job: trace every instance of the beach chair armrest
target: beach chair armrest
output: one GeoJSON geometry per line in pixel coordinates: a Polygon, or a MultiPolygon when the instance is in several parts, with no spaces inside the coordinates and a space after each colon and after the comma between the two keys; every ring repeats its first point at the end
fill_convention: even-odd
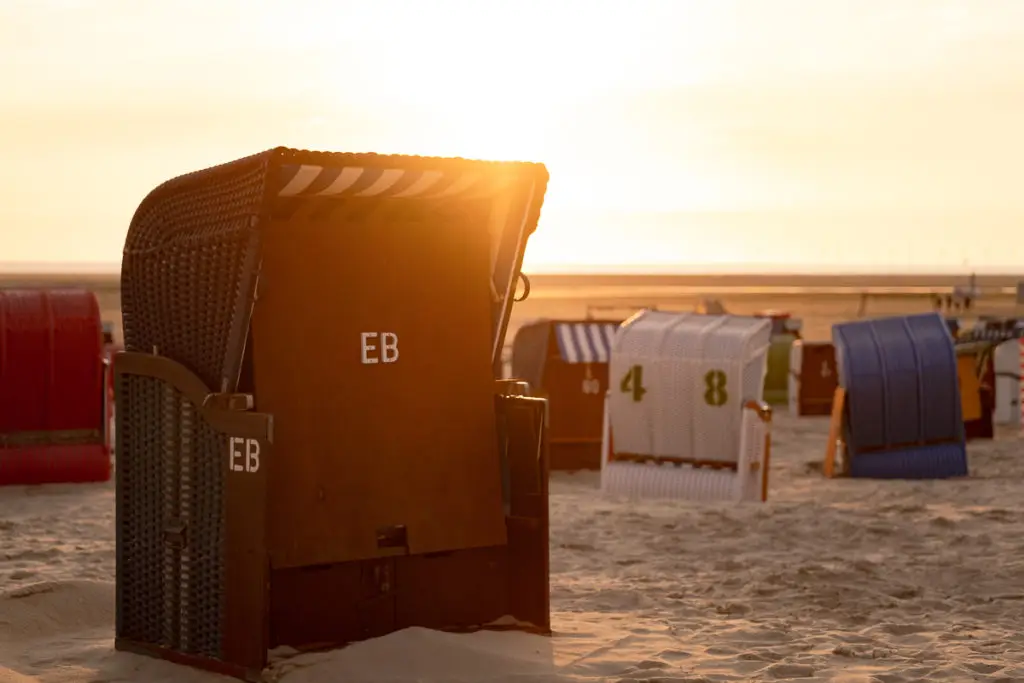
{"type": "Polygon", "coordinates": [[[741,491],[752,485],[749,481],[751,477],[757,477],[762,502],[767,499],[767,493],[770,459],[770,429],[772,417],[772,408],[764,401],[749,399],[743,403],[743,418],[741,422],[741,435],[737,465],[738,480],[737,485],[741,491]]]}

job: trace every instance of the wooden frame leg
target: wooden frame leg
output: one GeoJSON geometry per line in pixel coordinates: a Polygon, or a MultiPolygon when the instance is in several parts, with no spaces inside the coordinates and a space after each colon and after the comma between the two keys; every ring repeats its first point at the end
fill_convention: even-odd
{"type": "Polygon", "coordinates": [[[822,469],[825,477],[832,478],[836,476],[835,462],[837,453],[838,443],[842,430],[843,415],[845,404],[845,389],[838,386],[835,391],[831,415],[828,440],[822,469]]]}

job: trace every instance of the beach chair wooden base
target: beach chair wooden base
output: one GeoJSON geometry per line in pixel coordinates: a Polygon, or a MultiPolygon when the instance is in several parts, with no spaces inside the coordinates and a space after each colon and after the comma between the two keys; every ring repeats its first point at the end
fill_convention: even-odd
{"type": "Polygon", "coordinates": [[[945,442],[902,444],[887,449],[851,454],[845,441],[844,430],[846,395],[844,388],[838,387],[835,394],[826,451],[822,469],[824,476],[830,478],[844,476],[865,478],[904,479],[935,479],[967,475],[967,462],[964,444],[960,442],[945,442]]]}
{"type": "Polygon", "coordinates": [[[601,466],[601,439],[572,439],[563,438],[559,439],[550,439],[551,471],[568,471],[599,470],[601,466]]]}
{"type": "MultiPolygon", "coordinates": [[[[128,531],[160,551],[150,560],[135,548],[121,553],[131,561],[119,563],[116,649],[149,655],[253,681],[261,681],[269,649],[284,645],[296,648],[335,646],[385,634],[411,626],[458,631],[509,627],[550,634],[548,562],[548,451],[546,439],[546,401],[533,397],[500,394],[495,396],[503,487],[505,544],[430,553],[410,553],[405,525],[377,529],[378,558],[316,565],[276,566],[267,532],[269,503],[277,492],[268,473],[283,462],[274,441],[272,415],[249,410],[251,395],[214,393],[187,368],[163,356],[121,352],[114,363],[119,404],[132,409],[146,395],[163,396],[163,412],[152,412],[154,437],[164,448],[155,452],[177,468],[151,492],[128,488],[140,468],[120,467],[117,473],[119,517],[138,495],[179,496],[177,507],[156,520],[160,527],[152,529],[148,518],[132,519],[128,531]],[[164,590],[165,601],[152,601],[145,587],[157,581],[164,590]],[[207,506],[213,486],[224,489],[221,504],[207,506]],[[210,593],[213,609],[201,611],[203,591],[210,593]]],[[[137,461],[143,445],[121,439],[121,447],[137,461]]],[[[129,435],[143,432],[137,428],[118,430],[129,435]]]]}
{"type": "Polygon", "coordinates": [[[601,473],[601,488],[604,493],[636,499],[666,498],[705,501],[767,501],[770,461],[770,429],[772,410],[765,402],[748,401],[744,406],[739,458],[735,462],[725,461],[695,460],[686,458],[615,452],[607,407],[605,413],[605,433],[601,473]]]}
{"type": "Polygon", "coordinates": [[[849,476],[845,442],[842,437],[843,431],[843,421],[846,393],[844,387],[836,387],[833,399],[827,446],[822,469],[824,476],[831,478],[838,476],[849,476]]]}

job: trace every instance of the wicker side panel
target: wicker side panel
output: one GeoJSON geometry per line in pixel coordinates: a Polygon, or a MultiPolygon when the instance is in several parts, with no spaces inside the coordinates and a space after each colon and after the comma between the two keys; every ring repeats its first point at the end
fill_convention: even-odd
{"type": "Polygon", "coordinates": [[[125,244],[122,262],[122,315],[126,350],[150,352],[154,349],[193,370],[209,387],[220,388],[227,382],[230,390],[237,380],[258,264],[258,217],[262,207],[268,172],[266,156],[257,156],[170,181],[152,192],[135,213],[125,244]]]}
{"type": "Polygon", "coordinates": [[[155,378],[138,375],[120,375],[119,380],[117,491],[117,638],[168,648],[179,652],[216,658],[221,656],[224,583],[223,549],[225,530],[224,510],[223,439],[201,418],[197,407],[173,387],[155,378]]]}

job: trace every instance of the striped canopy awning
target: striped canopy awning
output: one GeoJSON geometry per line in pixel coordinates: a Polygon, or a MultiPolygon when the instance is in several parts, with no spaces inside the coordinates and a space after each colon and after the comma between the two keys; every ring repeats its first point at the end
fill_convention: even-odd
{"type": "Polygon", "coordinates": [[[315,198],[320,197],[344,198],[353,197],[407,198],[428,199],[487,197],[503,191],[522,174],[510,168],[504,174],[497,168],[482,169],[450,168],[443,170],[427,168],[393,167],[378,165],[326,166],[310,164],[286,164],[281,167],[279,197],[315,198]]]}
{"type": "Polygon", "coordinates": [[[287,214],[301,204],[344,205],[350,200],[372,199],[433,201],[490,201],[489,217],[481,227],[491,236],[492,295],[497,307],[493,360],[498,363],[509,311],[517,280],[516,275],[528,235],[535,230],[547,182],[547,171],[542,165],[534,163],[485,161],[400,155],[307,153],[284,149],[279,156],[281,162],[276,171],[276,198],[287,214]]]}
{"type": "Polygon", "coordinates": [[[207,343],[214,352],[207,358],[181,356],[178,360],[196,368],[208,365],[202,377],[213,386],[232,385],[237,380],[262,260],[261,232],[272,222],[339,220],[356,224],[375,211],[390,212],[395,217],[425,216],[445,226],[445,212],[473,214],[475,225],[491,236],[491,279],[494,323],[492,361],[498,365],[527,241],[537,226],[549,176],[543,164],[536,163],[361,153],[319,152],[279,147],[170,179],[150,192],[135,211],[124,246],[122,262],[123,297],[126,301],[143,300],[131,310],[158,309],[168,293],[202,288],[194,270],[215,271],[227,285],[206,309],[185,305],[168,313],[175,320],[146,337],[133,334],[133,315],[127,315],[123,326],[129,348],[168,348],[168,330],[195,328],[193,316],[220,316],[230,310],[231,325],[217,332],[223,336],[207,343]],[[170,255],[182,261],[166,278],[155,276],[170,255]],[[213,265],[212,253],[224,263],[213,265]]]}
{"type": "Polygon", "coordinates": [[[603,322],[555,323],[555,333],[561,358],[568,363],[605,363],[609,362],[614,335],[619,327],[617,323],[603,322]]]}

